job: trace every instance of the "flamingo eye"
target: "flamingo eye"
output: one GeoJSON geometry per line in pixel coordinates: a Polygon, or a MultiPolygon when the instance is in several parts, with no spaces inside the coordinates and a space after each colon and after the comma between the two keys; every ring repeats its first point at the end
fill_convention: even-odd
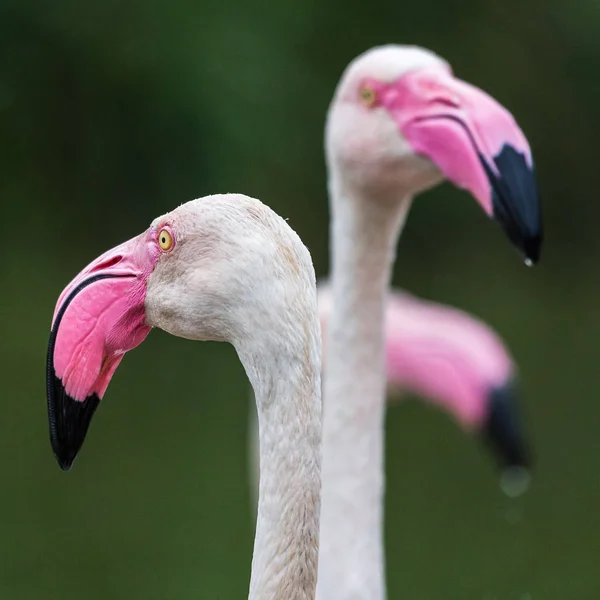
{"type": "Polygon", "coordinates": [[[164,227],[160,232],[158,236],[158,242],[161,249],[166,252],[172,248],[173,244],[173,238],[170,232],[164,227]]]}
{"type": "Polygon", "coordinates": [[[367,85],[363,85],[359,90],[359,98],[361,103],[368,107],[372,107],[375,103],[376,99],[376,94],[374,89],[367,85]]]}

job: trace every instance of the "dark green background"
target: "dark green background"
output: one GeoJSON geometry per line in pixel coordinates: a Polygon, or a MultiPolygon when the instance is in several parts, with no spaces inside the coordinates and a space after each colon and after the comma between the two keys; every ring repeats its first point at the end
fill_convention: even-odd
{"type": "Polygon", "coordinates": [[[61,473],[48,444],[44,381],[46,347],[54,303],[66,283],[96,255],[143,230],[153,218],[192,198],[214,192],[240,191],[260,198],[289,220],[311,250],[319,277],[328,271],[328,218],[322,140],[325,111],[343,67],[359,52],[387,41],[429,46],[450,61],[458,75],[487,90],[513,111],[533,146],[544,205],[546,240],[540,267],[527,270],[495,224],[488,222],[468,195],[445,184],[416,201],[401,244],[394,282],[422,295],[466,308],[491,323],[506,339],[520,366],[537,465],[531,493],[514,502],[502,495],[489,456],[445,415],[415,401],[391,410],[388,421],[387,555],[390,598],[504,600],[594,600],[600,596],[599,373],[597,362],[600,329],[598,137],[600,133],[600,5],[594,0],[417,0],[307,0],[295,3],[234,1],[0,1],[0,196],[2,203],[1,317],[2,417],[0,421],[0,598],[53,600],[243,598],[247,593],[254,526],[246,470],[247,380],[231,346],[186,342],[156,331],[119,368],[72,473],[61,473]]]}

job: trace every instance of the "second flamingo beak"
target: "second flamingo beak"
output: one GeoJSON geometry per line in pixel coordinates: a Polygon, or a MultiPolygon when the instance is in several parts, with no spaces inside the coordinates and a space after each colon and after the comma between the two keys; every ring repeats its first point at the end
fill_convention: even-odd
{"type": "Polygon", "coordinates": [[[109,251],[86,267],[64,290],[57,303],[49,339],[47,363],[47,398],[51,445],[60,467],[65,471],[70,468],[82,445],[92,418],[109,383],[125,352],[140,344],[151,330],[146,324],[144,303],[147,279],[155,261],[155,253],[143,234],[109,251]]]}
{"type": "Polygon", "coordinates": [[[487,214],[500,222],[508,237],[523,253],[528,264],[538,263],[543,236],[540,202],[530,148],[524,135],[509,112],[485,92],[456,78],[446,69],[440,68],[411,72],[380,91],[381,102],[396,121],[402,133],[416,152],[424,155],[431,159],[449,180],[457,186],[468,190],[477,200],[487,214]]]}

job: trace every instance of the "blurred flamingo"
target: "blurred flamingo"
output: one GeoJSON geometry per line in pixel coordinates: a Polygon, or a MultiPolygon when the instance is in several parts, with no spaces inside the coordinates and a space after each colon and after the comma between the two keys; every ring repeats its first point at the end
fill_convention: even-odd
{"type": "MultiPolygon", "coordinates": [[[[479,319],[459,309],[417,297],[405,291],[392,290],[387,299],[384,330],[385,342],[385,370],[390,401],[397,400],[404,392],[417,394],[449,413],[466,432],[479,435],[490,447],[501,467],[516,471],[530,466],[529,448],[522,429],[516,378],[516,367],[510,353],[497,333],[479,319]]],[[[332,309],[331,288],[322,284],[318,286],[319,315],[324,340],[332,309]]]]}
{"type": "Polygon", "coordinates": [[[484,92],[456,78],[447,62],[428,50],[406,46],[385,46],[365,52],[348,66],[339,83],[328,112],[325,139],[331,213],[333,306],[326,339],[326,369],[324,373],[323,478],[319,572],[317,596],[324,600],[383,600],[385,594],[383,539],[385,364],[384,326],[386,301],[397,240],[415,195],[446,179],[470,192],[487,215],[499,221],[511,241],[523,252],[527,265],[538,261],[542,239],[541,213],[530,146],[509,112],[484,92]]]}
{"type": "MultiPolygon", "coordinates": [[[[321,418],[321,344],[314,272],[309,252],[284,220],[258,201],[243,195],[218,195],[192,201],[155,220],[147,231],[102,255],[82,271],[61,293],[54,314],[48,351],[47,386],[51,444],[61,468],[69,470],[83,442],[91,419],[124,353],[140,344],[154,326],[186,339],[228,341],[234,345],[254,389],[259,417],[261,471],[258,516],[249,597],[255,600],[314,600],[316,584],[320,494],[321,418]]],[[[163,389],[165,406],[178,400],[163,389]]]]}
{"type": "MultiPolygon", "coordinates": [[[[385,317],[385,370],[387,381],[389,402],[395,402],[405,393],[417,394],[450,414],[467,433],[476,435],[488,444],[503,470],[506,493],[516,494],[523,491],[528,482],[529,450],[522,430],[516,382],[516,367],[507,349],[498,335],[482,321],[456,308],[418,298],[404,291],[394,290],[389,294],[385,317]]],[[[256,499],[258,479],[258,427],[255,410],[251,408],[249,436],[252,486],[256,499]]],[[[318,287],[318,303],[322,334],[325,340],[332,307],[332,300],[330,286],[322,282],[318,287]]]]}

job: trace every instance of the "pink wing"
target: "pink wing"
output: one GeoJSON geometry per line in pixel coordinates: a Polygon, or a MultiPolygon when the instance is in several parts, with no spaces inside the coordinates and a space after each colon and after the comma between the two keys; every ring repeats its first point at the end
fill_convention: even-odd
{"type": "MultiPolygon", "coordinates": [[[[385,327],[386,373],[390,390],[414,393],[442,408],[455,418],[467,432],[482,433],[493,446],[505,465],[526,465],[529,460],[527,447],[522,435],[515,384],[515,367],[507,349],[497,334],[481,321],[460,310],[432,302],[419,299],[405,292],[394,291],[389,296],[385,327]]],[[[324,342],[328,318],[332,309],[330,289],[325,285],[319,285],[319,306],[324,342]]]]}

